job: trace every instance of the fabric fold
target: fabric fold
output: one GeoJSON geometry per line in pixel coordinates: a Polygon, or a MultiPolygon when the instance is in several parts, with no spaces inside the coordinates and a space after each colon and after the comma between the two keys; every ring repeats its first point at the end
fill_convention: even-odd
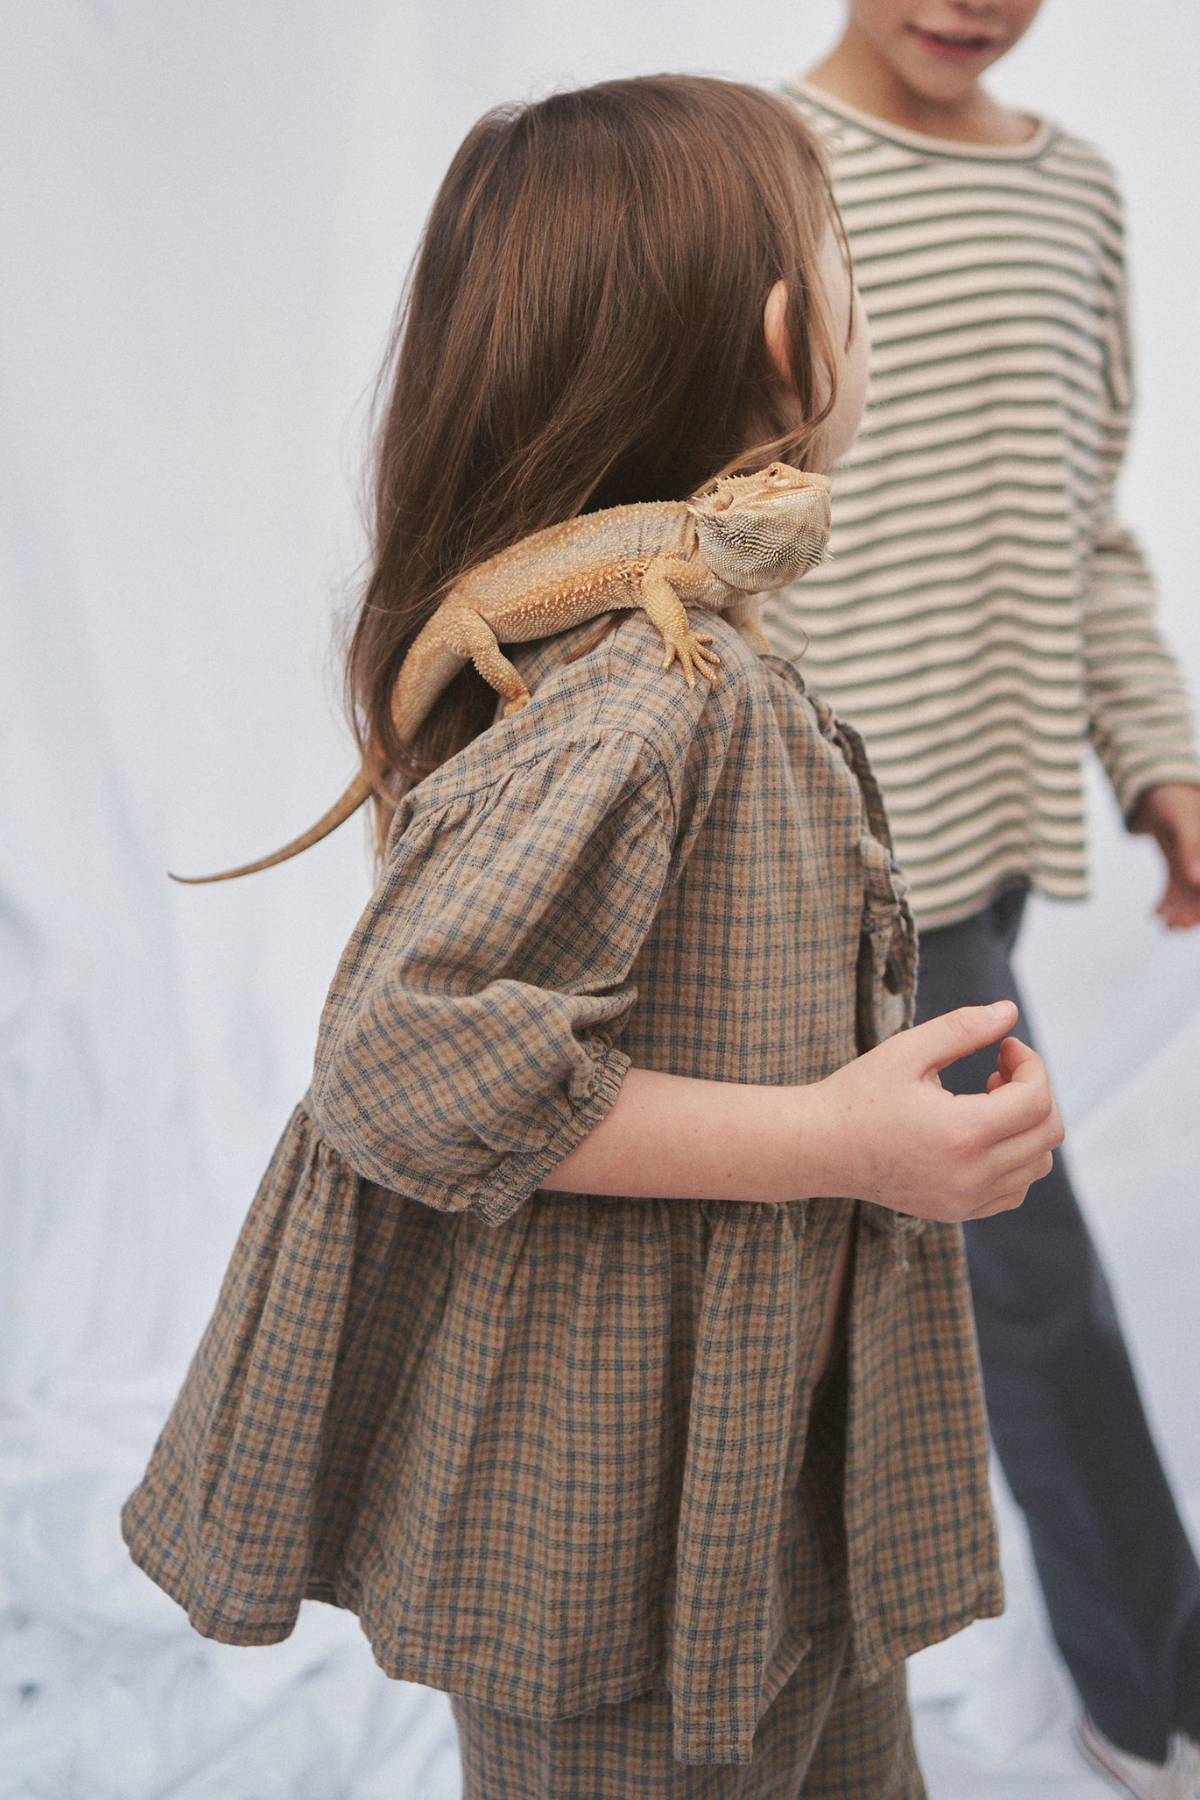
{"type": "Polygon", "coordinates": [[[287,1124],[242,1229],[213,1314],[143,1480],[124,1508],[121,1525],[136,1562],[186,1609],[199,1632],[223,1642],[271,1644],[289,1635],[295,1623],[311,1564],[316,1484],[354,1257],[358,1178],[319,1138],[303,1105],[287,1124]]]}

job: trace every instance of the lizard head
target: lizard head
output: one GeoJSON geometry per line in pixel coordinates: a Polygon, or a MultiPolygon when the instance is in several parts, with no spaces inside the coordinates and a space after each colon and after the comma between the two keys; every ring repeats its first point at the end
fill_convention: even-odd
{"type": "Polygon", "coordinates": [[[696,523],[701,553],[715,575],[729,586],[746,592],[773,591],[798,579],[823,560],[830,524],[830,484],[827,476],[799,471],[779,462],[752,474],[720,477],[689,500],[688,509],[696,523]]]}

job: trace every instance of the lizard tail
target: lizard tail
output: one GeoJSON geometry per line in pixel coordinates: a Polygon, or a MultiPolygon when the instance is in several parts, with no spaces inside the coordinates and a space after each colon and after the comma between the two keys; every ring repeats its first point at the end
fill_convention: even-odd
{"type": "Polygon", "coordinates": [[[375,784],[366,770],[361,770],[335,804],[307,831],[274,853],[253,862],[215,874],[202,877],[181,877],[169,872],[169,878],[181,884],[194,885],[223,881],[241,877],[281,863],[297,855],[330,834],[356,812],[373,792],[375,784]]]}

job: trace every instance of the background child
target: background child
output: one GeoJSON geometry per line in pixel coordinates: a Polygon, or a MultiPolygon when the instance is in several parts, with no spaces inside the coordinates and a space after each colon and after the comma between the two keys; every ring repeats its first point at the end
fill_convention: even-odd
{"type": "Polygon", "coordinates": [[[313,1087],[291,1121],[246,1223],[212,1323],[124,1524],[134,1556],[212,1637],[248,1644],[286,1637],[304,1593],[357,1610],[383,1667],[454,1694],[469,1795],[921,1794],[904,1701],[902,1657],[998,1604],[971,1330],[955,1221],[1015,1207],[1061,1133],[1039,1058],[1007,1038],[986,1095],[951,1097],[935,1071],[999,1039],[1016,1013],[1010,1002],[958,1012],[895,1038],[912,985],[911,932],[862,751],[785,662],[759,658],[728,623],[713,621],[722,665],[712,689],[663,674],[657,634],[635,613],[599,642],[591,626],[514,651],[534,701],[489,729],[494,699],[468,669],[446,694],[414,752],[390,738],[388,700],[403,652],[457,574],[504,544],[588,507],[685,496],[723,465],[759,466],[777,448],[821,464],[847,445],[861,408],[865,359],[820,158],[790,107],[759,92],[709,81],[612,83],[483,120],[457,156],[436,202],[417,269],[378,461],[375,559],[348,668],[364,748],[397,806],[382,881],[344,957],[325,1010],[313,1087]]]}
{"type": "MultiPolygon", "coordinates": [[[[872,396],[861,435],[836,476],[835,558],[804,591],[769,608],[770,634],[863,731],[881,779],[921,934],[920,1010],[924,1017],[996,992],[1017,998],[1010,961],[1029,884],[1062,899],[1085,893],[1082,755],[1091,740],[1132,829],[1155,833],[1168,865],[1160,916],[1174,928],[1200,921],[1200,775],[1180,675],[1152,624],[1152,588],[1137,544],[1112,516],[1113,493],[1128,430],[1131,391],[1119,200],[1110,168],[1090,145],[996,103],[979,84],[980,73],[1018,40],[1038,10],[1035,0],[852,0],[844,38],[792,93],[827,147],[874,339],[872,396]]],[[[993,1440],[1028,1525],[1054,1634],[1088,1711],[1079,1724],[1085,1747],[1141,1795],[1200,1793],[1200,1577],[1151,1440],[1104,1278],[1060,1160],[1020,1214],[966,1236],[993,1440]]],[[[982,1085],[985,1070],[965,1060],[946,1079],[961,1091],[982,1085]]]]}

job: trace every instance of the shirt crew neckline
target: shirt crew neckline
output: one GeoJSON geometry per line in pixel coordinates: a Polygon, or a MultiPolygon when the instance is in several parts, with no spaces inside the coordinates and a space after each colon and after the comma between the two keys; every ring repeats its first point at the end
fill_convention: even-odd
{"type": "Polygon", "coordinates": [[[942,138],[913,131],[859,109],[799,77],[785,83],[785,92],[819,106],[831,114],[868,131],[877,137],[908,148],[950,159],[997,162],[1031,162],[1041,156],[1057,133],[1058,127],[1044,118],[1035,118],[1035,130],[1029,138],[1018,144],[1006,145],[980,144],[942,138]]]}

